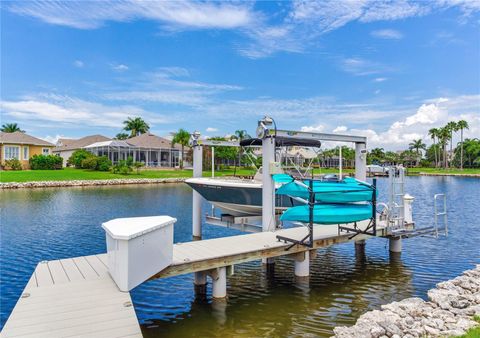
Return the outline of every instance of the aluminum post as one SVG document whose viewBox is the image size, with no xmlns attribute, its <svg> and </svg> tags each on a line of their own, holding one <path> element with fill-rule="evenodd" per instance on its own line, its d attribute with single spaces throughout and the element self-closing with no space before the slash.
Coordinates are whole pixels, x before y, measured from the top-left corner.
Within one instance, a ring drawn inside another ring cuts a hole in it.
<svg viewBox="0 0 480 338">
<path fill-rule="evenodd" d="M 366 181 L 366 168 L 367 158 L 366 143 L 355 143 L 355 178 L 361 181 Z"/>
<path fill-rule="evenodd" d="M 271 173 L 270 172 L 270 164 L 275 161 L 275 137 L 267 137 L 263 139 L 262 146 L 262 164 L 263 168 L 262 195 L 262 231 L 275 231 L 275 188 Z"/>
<path fill-rule="evenodd" d="M 192 233 L 194 239 L 201 239 L 202 229 L 201 209 L 202 203 L 202 198 L 200 194 L 193 189 L 192 204 Z M 203 157 L 203 148 L 201 145 L 197 145 L 193 144 L 193 177 L 202 177 Z M 201 136 L 197 132 L 196 137 Z"/>
</svg>

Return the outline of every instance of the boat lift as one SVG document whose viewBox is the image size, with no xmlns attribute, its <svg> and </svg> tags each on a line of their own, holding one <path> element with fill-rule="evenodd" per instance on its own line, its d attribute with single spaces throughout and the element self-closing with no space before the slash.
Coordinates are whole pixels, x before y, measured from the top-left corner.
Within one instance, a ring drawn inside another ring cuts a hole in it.
<svg viewBox="0 0 480 338">
<path fill-rule="evenodd" d="M 365 182 L 367 177 L 367 153 L 366 146 L 367 138 L 362 136 L 311 132 L 277 129 L 275 122 L 272 118 L 266 116 L 258 122 L 256 133 L 257 138 L 261 140 L 262 154 L 262 215 L 240 216 L 223 215 L 219 217 L 207 214 L 206 221 L 211 224 L 228 227 L 248 232 L 269 231 L 274 231 L 278 229 L 278 216 L 275 211 L 275 184 L 271 175 L 281 172 L 280 163 L 276 161 L 276 138 L 298 140 L 327 141 L 355 143 L 355 179 Z M 416 236 L 433 236 L 448 235 L 448 230 L 445 195 L 441 194 L 435 196 L 435 223 L 432 227 L 417 228 L 412 218 L 412 206 L 414 198 L 404 192 L 405 168 L 390 168 L 389 175 L 390 196 L 388 204 L 384 205 L 384 209 L 379 217 L 387 218 L 388 222 L 386 234 L 381 235 L 390 239 L 390 250 L 394 252 L 401 252 L 401 239 Z M 200 132 L 193 132 L 190 143 L 193 149 L 193 177 L 202 177 L 202 146 L 240 146 L 240 142 L 232 141 L 200 140 Z M 350 225 L 338 225 L 339 234 L 344 232 L 353 234 L 352 238 L 359 234 L 377 236 L 377 202 L 375 197 L 373 203 L 374 215 L 370 224 L 367 229 L 358 228 L 356 224 Z M 197 192 L 193 191 L 193 237 L 201 240 L 201 206 L 202 198 Z M 310 222 L 309 235 L 300 243 L 293 243 L 308 245 L 307 239 L 312 237 L 313 222 Z M 261 221 L 261 228 L 253 223 Z M 439 211 L 441 200 L 443 204 L 443 209 Z M 280 240 L 289 240 L 285 237 Z"/>
</svg>

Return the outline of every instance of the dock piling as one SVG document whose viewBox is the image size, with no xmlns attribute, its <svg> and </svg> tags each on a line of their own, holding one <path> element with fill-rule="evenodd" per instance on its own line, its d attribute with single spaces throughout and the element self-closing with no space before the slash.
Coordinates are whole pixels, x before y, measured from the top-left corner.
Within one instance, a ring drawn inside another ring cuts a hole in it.
<svg viewBox="0 0 480 338">
<path fill-rule="evenodd" d="M 391 252 L 400 253 L 402 250 L 402 241 L 401 237 L 393 237 L 389 238 L 389 251 Z"/>
<path fill-rule="evenodd" d="M 227 268 L 225 267 L 221 267 L 211 270 L 210 273 L 209 273 L 212 279 L 212 294 L 213 298 L 224 298 L 227 296 L 226 283 L 226 273 Z"/>
<path fill-rule="evenodd" d="M 310 254 L 309 250 L 304 252 L 296 253 L 294 257 L 295 265 L 295 276 L 300 277 L 305 277 L 309 276 L 309 266 L 310 268 L 309 259 Z"/>
</svg>

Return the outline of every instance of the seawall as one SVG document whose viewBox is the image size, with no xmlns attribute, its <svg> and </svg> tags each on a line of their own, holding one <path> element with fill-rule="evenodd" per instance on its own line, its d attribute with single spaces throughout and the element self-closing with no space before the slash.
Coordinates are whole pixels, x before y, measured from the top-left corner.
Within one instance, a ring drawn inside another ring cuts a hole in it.
<svg viewBox="0 0 480 338">
<path fill-rule="evenodd" d="M 119 179 L 97 180 L 76 180 L 54 181 L 44 181 L 22 182 L 14 182 L 0 183 L 0 189 L 9 189 L 32 188 L 64 187 L 98 186 L 113 185 L 142 184 L 176 183 L 184 182 L 187 178 L 163 178 L 159 179 L 139 178 L 134 178 L 130 179 Z"/>
</svg>

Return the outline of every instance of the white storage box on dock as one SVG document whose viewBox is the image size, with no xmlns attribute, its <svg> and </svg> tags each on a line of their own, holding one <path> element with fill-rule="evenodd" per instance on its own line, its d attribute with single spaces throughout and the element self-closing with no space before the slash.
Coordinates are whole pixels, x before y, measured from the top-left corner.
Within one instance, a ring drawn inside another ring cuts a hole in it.
<svg viewBox="0 0 480 338">
<path fill-rule="evenodd" d="M 111 220 L 102 224 L 103 228 L 106 232 L 108 263 L 109 272 L 121 291 L 128 291 L 145 281 L 168 266 L 172 263 L 173 249 L 173 226 L 177 219 L 167 216 L 154 216 L 147 217 L 122 218 Z"/>
</svg>

